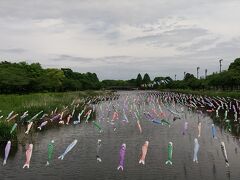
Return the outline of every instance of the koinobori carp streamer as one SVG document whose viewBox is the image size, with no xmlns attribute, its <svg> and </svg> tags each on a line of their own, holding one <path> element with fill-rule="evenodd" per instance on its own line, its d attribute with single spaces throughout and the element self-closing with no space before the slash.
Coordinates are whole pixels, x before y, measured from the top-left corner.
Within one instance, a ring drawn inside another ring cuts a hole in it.
<svg viewBox="0 0 240 180">
<path fill-rule="evenodd" d="M 139 164 L 143 164 L 144 165 L 145 164 L 145 160 L 147 153 L 148 149 L 149 141 L 145 141 L 144 145 L 142 147 L 142 152 L 139 162 Z"/>
<path fill-rule="evenodd" d="M 27 167 L 28 169 L 30 166 L 30 162 L 32 155 L 33 148 L 33 144 L 29 144 L 26 151 L 26 160 L 24 166 L 23 164 L 23 168 Z"/>
<path fill-rule="evenodd" d="M 59 159 L 63 160 L 66 154 L 72 150 L 75 145 L 76 145 L 78 141 L 75 139 L 66 149 L 63 154 L 58 157 L 58 159 Z"/>
<path fill-rule="evenodd" d="M 126 145 L 124 142 L 121 146 L 119 153 L 119 164 L 117 168 L 119 171 L 121 168 L 122 172 L 124 169 L 124 165 L 126 150 Z"/>
</svg>

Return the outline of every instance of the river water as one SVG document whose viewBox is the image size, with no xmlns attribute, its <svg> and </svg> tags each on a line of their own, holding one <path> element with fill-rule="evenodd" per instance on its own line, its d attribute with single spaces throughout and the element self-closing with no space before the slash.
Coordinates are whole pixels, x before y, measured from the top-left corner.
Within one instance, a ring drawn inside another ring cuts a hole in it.
<svg viewBox="0 0 240 180">
<path fill-rule="evenodd" d="M 123 179 L 134 180 L 183 180 L 187 179 L 222 180 L 229 179 L 236 180 L 240 180 L 240 144 L 239 139 L 223 131 L 217 127 L 217 139 L 213 139 L 211 133 L 211 127 L 212 119 L 207 116 L 199 116 L 202 123 L 202 135 L 198 139 L 200 146 L 198 157 L 199 163 L 193 163 L 194 138 L 197 137 L 197 127 L 198 115 L 192 112 L 187 112 L 185 121 L 189 121 L 187 135 L 182 135 L 182 131 L 184 120 L 176 120 L 170 127 L 158 125 L 142 118 L 141 125 L 144 133 L 140 134 L 135 121 L 129 116 L 129 123 L 125 123 L 120 120 L 116 123 L 116 131 L 113 130 L 112 126 L 105 120 L 107 112 L 100 120 L 101 111 L 97 104 L 97 118 L 103 129 L 103 133 L 99 133 L 92 123 L 82 123 L 78 125 L 71 125 L 40 132 L 36 132 L 34 136 L 34 145 L 30 168 L 28 169 L 22 169 L 25 159 L 25 146 L 19 145 L 17 152 L 9 157 L 6 167 L 0 166 L 0 180 L 21 179 L 32 179 L 36 180 L 51 179 L 51 180 L 72 179 L 92 180 L 96 179 L 103 180 Z M 127 145 L 124 171 L 117 171 L 119 156 L 119 150 L 122 143 Z M 54 158 L 49 167 L 45 166 L 47 158 L 47 148 L 48 144 L 53 138 L 55 141 Z M 142 146 L 147 139 L 149 143 L 148 153 L 146 157 L 146 163 L 144 166 L 138 164 Z M 167 158 L 167 147 L 169 141 L 173 142 L 173 165 L 164 165 Z M 75 138 L 79 142 L 66 156 L 62 161 L 57 158 Z M 226 168 L 220 145 L 220 141 L 224 141 L 226 146 L 230 167 Z M 96 146 L 98 138 L 102 140 L 102 146 L 100 150 L 100 155 L 102 159 L 102 163 L 96 162 Z M 120 105 L 123 101 L 124 93 L 120 92 L 120 96 L 118 100 L 114 100 L 112 104 Z M 130 97 L 136 96 L 136 92 L 129 92 Z M 107 102 L 102 102 L 102 108 Z"/>
</svg>

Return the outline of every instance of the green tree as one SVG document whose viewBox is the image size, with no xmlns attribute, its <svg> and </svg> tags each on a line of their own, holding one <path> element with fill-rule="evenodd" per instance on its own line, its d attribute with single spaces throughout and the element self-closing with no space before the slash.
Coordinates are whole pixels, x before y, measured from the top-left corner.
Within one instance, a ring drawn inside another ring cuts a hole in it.
<svg viewBox="0 0 240 180">
<path fill-rule="evenodd" d="M 143 84 L 147 84 L 151 83 L 151 81 L 150 77 L 147 73 L 145 74 L 144 75 L 143 80 Z"/>
<path fill-rule="evenodd" d="M 228 69 L 229 70 L 235 70 L 240 73 L 240 58 L 238 58 L 234 60 L 235 61 L 231 63 Z"/>
<path fill-rule="evenodd" d="M 184 78 L 184 81 L 187 81 L 192 79 L 196 79 L 193 74 L 187 73 L 186 74 Z"/>
<path fill-rule="evenodd" d="M 136 84 L 139 88 L 140 87 L 142 83 L 142 77 L 140 73 L 137 75 Z"/>
</svg>

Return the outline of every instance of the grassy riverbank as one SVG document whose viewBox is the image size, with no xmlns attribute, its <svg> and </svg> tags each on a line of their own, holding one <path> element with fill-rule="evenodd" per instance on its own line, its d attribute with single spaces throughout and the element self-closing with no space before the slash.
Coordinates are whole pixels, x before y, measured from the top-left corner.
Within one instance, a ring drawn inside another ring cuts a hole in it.
<svg viewBox="0 0 240 180">
<path fill-rule="evenodd" d="M 54 93 L 36 93 L 24 95 L 0 95 L 0 106 L 1 114 L 5 116 L 12 111 L 19 113 L 29 110 L 29 113 L 35 113 L 42 110 L 45 111 L 52 110 L 56 108 L 57 107 L 62 107 L 71 104 L 74 100 L 82 98 L 89 96 L 94 96 L 106 93 L 103 91 L 80 91 L 76 92 L 72 92 Z"/>
<path fill-rule="evenodd" d="M 31 117 L 40 111 L 48 114 L 52 111 L 57 108 L 62 110 L 64 106 L 68 106 L 74 101 L 81 104 L 81 100 L 85 97 L 101 95 L 110 93 L 106 91 L 79 91 L 77 92 L 73 92 L 53 93 L 38 93 L 22 95 L 0 95 L 0 117 L 3 116 L 0 120 L 0 141 L 11 140 L 17 141 L 17 134 L 15 130 L 11 135 L 10 132 L 14 124 L 25 111 L 29 111 L 29 117 Z M 5 119 L 11 111 L 14 111 L 14 114 L 18 114 L 18 116 L 9 122 Z"/>
</svg>

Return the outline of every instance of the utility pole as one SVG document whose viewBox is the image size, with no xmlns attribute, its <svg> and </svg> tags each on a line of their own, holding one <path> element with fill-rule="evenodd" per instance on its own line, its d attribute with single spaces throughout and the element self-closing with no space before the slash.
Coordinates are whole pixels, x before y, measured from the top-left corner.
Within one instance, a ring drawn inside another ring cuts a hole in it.
<svg viewBox="0 0 240 180">
<path fill-rule="evenodd" d="M 199 71 L 200 67 L 197 67 L 197 79 L 199 79 Z"/>
<path fill-rule="evenodd" d="M 222 63 L 223 59 L 221 59 L 219 60 L 220 66 L 220 74 L 222 71 Z"/>
<path fill-rule="evenodd" d="M 207 69 L 205 69 L 205 80 L 207 76 Z"/>
<path fill-rule="evenodd" d="M 175 82 L 176 80 L 177 75 L 175 73 Z"/>
</svg>

